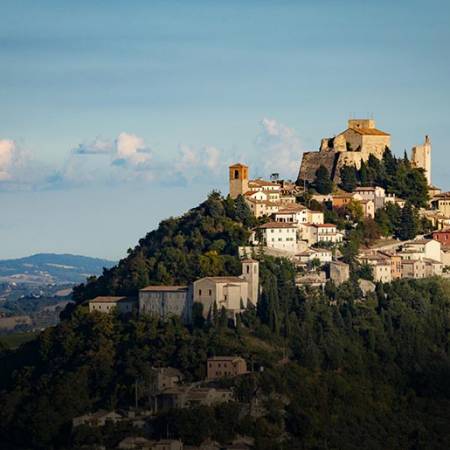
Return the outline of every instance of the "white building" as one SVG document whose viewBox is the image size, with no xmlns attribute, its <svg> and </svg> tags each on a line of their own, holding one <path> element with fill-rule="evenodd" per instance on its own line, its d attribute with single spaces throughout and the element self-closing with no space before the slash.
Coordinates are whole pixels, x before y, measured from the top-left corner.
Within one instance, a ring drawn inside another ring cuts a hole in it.
<svg viewBox="0 0 450 450">
<path fill-rule="evenodd" d="M 407 259 L 411 260 L 418 259 L 423 259 L 425 258 L 441 262 L 441 244 L 439 241 L 431 239 L 418 239 L 416 240 L 409 241 L 402 245 L 402 251 L 398 253 L 403 259 Z"/>
<path fill-rule="evenodd" d="M 301 265 L 306 265 L 310 263 L 315 260 L 320 261 L 321 265 L 328 263 L 332 261 L 332 251 L 328 249 L 314 248 L 309 248 L 299 253 L 295 256 Z"/>
<path fill-rule="evenodd" d="M 384 207 L 385 200 L 386 194 L 384 188 L 377 186 L 373 187 L 357 187 L 354 192 L 360 195 L 363 200 L 370 200 L 374 202 L 375 209 L 377 210 Z"/>
<path fill-rule="evenodd" d="M 337 243 L 342 242 L 343 238 L 343 233 L 338 232 L 335 224 L 303 224 L 301 227 L 301 239 L 306 241 L 310 245 L 323 242 L 324 243 Z"/>
<path fill-rule="evenodd" d="M 254 245 L 263 245 L 272 248 L 294 252 L 297 251 L 297 227 L 295 223 L 272 222 L 268 222 L 256 228 L 253 233 L 252 238 Z"/>
</svg>

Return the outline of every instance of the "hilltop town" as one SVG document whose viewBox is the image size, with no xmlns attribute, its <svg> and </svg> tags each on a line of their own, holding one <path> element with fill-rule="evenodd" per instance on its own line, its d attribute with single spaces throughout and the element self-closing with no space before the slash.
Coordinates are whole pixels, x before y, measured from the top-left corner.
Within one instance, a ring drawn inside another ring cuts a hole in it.
<svg viewBox="0 0 450 450">
<path fill-rule="evenodd" d="M 390 151 L 390 135 L 375 128 L 375 121 L 350 119 L 347 131 L 322 141 L 319 152 L 304 152 L 297 181 L 283 180 L 274 172 L 266 179 L 251 179 L 251 167 L 239 161 L 228 167 L 229 188 L 225 195 L 213 190 L 204 202 L 179 217 L 163 220 L 155 230 L 149 232 L 117 265 L 73 288 L 73 301 L 61 312 L 61 323 L 47 329 L 15 352 L 0 350 L 0 363 L 6 368 L 0 379 L 0 430 L 16 448 L 199 450 L 262 450 L 352 448 L 370 440 L 373 448 L 446 448 L 439 445 L 449 440 L 448 343 L 450 293 L 450 195 L 431 185 L 431 139 L 413 148 L 410 156 L 397 157 Z M 439 415 L 438 425 L 427 427 Z"/>
<path fill-rule="evenodd" d="M 115 308 L 127 313 L 136 308 L 140 314 L 151 314 L 163 319 L 175 314 L 187 324 L 192 322 L 192 311 L 195 304 L 200 304 L 205 318 L 210 317 L 214 309 L 226 311 L 233 320 L 250 305 L 256 307 L 260 293 L 259 261 L 263 255 L 288 259 L 297 269 L 296 286 L 324 288 L 328 280 L 337 286 L 349 280 L 354 271 L 358 276 L 361 287 L 373 292 L 377 283 L 387 283 L 399 279 L 419 279 L 435 276 L 446 276 L 450 266 L 450 193 L 443 193 L 431 183 L 431 141 L 427 135 L 423 144 L 412 148 L 410 160 L 396 159 L 390 151 L 390 134 L 376 128 L 374 119 L 350 119 L 346 130 L 331 138 L 322 139 L 319 151 L 304 153 L 296 182 L 281 179 L 274 172 L 269 179 L 250 179 L 250 167 L 239 162 L 229 166 L 229 197 L 246 205 L 256 221 L 247 244 L 238 248 L 243 271 L 240 276 L 208 276 L 181 286 L 146 286 L 139 291 L 137 298 L 102 296 L 89 300 L 90 310 L 108 312 Z M 412 179 L 417 191 L 408 196 L 408 186 L 403 187 L 403 195 L 398 195 L 399 187 L 392 184 L 388 176 L 400 177 L 402 171 L 407 171 L 406 178 Z"/>
</svg>

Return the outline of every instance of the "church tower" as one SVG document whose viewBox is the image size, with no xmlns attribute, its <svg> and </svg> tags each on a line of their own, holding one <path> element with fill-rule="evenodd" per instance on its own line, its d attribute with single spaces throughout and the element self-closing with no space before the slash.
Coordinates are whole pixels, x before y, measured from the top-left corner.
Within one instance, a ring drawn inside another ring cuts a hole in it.
<svg viewBox="0 0 450 450">
<path fill-rule="evenodd" d="M 259 293 L 259 261 L 252 259 L 242 259 L 242 274 L 241 278 L 245 279 L 248 283 L 248 297 L 250 302 L 255 306 L 257 305 Z"/>
<path fill-rule="evenodd" d="M 234 199 L 241 195 L 245 194 L 248 190 L 248 166 L 239 163 L 229 166 L 229 192 L 230 196 Z"/>
<path fill-rule="evenodd" d="M 431 146 L 431 142 L 427 134 L 423 145 L 414 146 L 412 149 L 412 154 L 411 158 L 413 166 L 419 168 L 423 168 L 429 187 L 431 184 L 431 152 L 432 148 Z"/>
</svg>

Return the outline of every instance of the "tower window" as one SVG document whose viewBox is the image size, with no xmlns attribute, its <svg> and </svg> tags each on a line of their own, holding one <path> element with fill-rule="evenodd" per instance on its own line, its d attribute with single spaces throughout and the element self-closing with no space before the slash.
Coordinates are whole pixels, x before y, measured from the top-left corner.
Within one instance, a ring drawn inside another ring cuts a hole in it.
<svg viewBox="0 0 450 450">
<path fill-rule="evenodd" d="M 234 179 L 239 179 L 239 172 L 240 171 L 236 170 L 234 172 Z"/>
</svg>

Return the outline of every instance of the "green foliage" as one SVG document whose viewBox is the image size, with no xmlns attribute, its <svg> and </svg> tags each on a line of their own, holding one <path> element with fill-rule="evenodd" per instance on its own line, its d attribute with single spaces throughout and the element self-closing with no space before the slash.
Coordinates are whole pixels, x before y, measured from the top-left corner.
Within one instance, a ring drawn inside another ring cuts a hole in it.
<svg viewBox="0 0 450 450">
<path fill-rule="evenodd" d="M 362 162 L 360 169 L 356 171 L 354 166 L 345 166 L 341 168 L 341 187 L 350 192 L 354 190 L 356 184 L 363 186 L 380 186 L 386 189 L 387 193 L 394 194 L 398 197 L 408 200 L 416 207 L 425 207 L 428 199 L 428 187 L 425 175 L 422 169 L 412 167 L 407 157 L 401 158 L 395 158 L 387 147 L 381 161 L 371 154 L 367 162 Z"/>
<path fill-rule="evenodd" d="M 341 168 L 340 173 L 341 183 L 340 185 L 342 189 L 348 192 L 353 192 L 357 185 L 357 171 L 355 166 L 348 166 L 346 165 Z"/>
<path fill-rule="evenodd" d="M 398 237 L 402 240 L 406 240 L 413 239 L 417 235 L 418 229 L 418 220 L 417 215 L 411 204 L 408 202 L 403 208 L 401 212 L 399 229 L 398 230 Z"/>
<path fill-rule="evenodd" d="M 224 199 L 214 191 L 206 201 L 179 218 L 172 218 L 162 221 L 157 229 L 147 234 L 134 249 L 130 250 L 128 256 L 120 261 L 118 265 L 110 269 L 105 269 L 103 275 L 98 278 L 93 278 L 75 288 L 73 297 L 78 304 L 100 295 L 135 295 L 137 290 L 148 284 L 186 284 L 197 278 L 208 275 L 240 274 L 240 265 L 236 255 L 238 246 L 246 244 L 249 236 L 248 227 L 255 225 L 255 220 L 243 198 L 239 196 L 235 201 L 229 197 Z"/>
<path fill-rule="evenodd" d="M 333 189 L 333 183 L 331 179 L 331 175 L 325 166 L 321 165 L 317 170 L 315 175 L 316 175 L 315 182 L 314 180 L 313 186 L 319 194 L 330 194 Z"/>
</svg>

